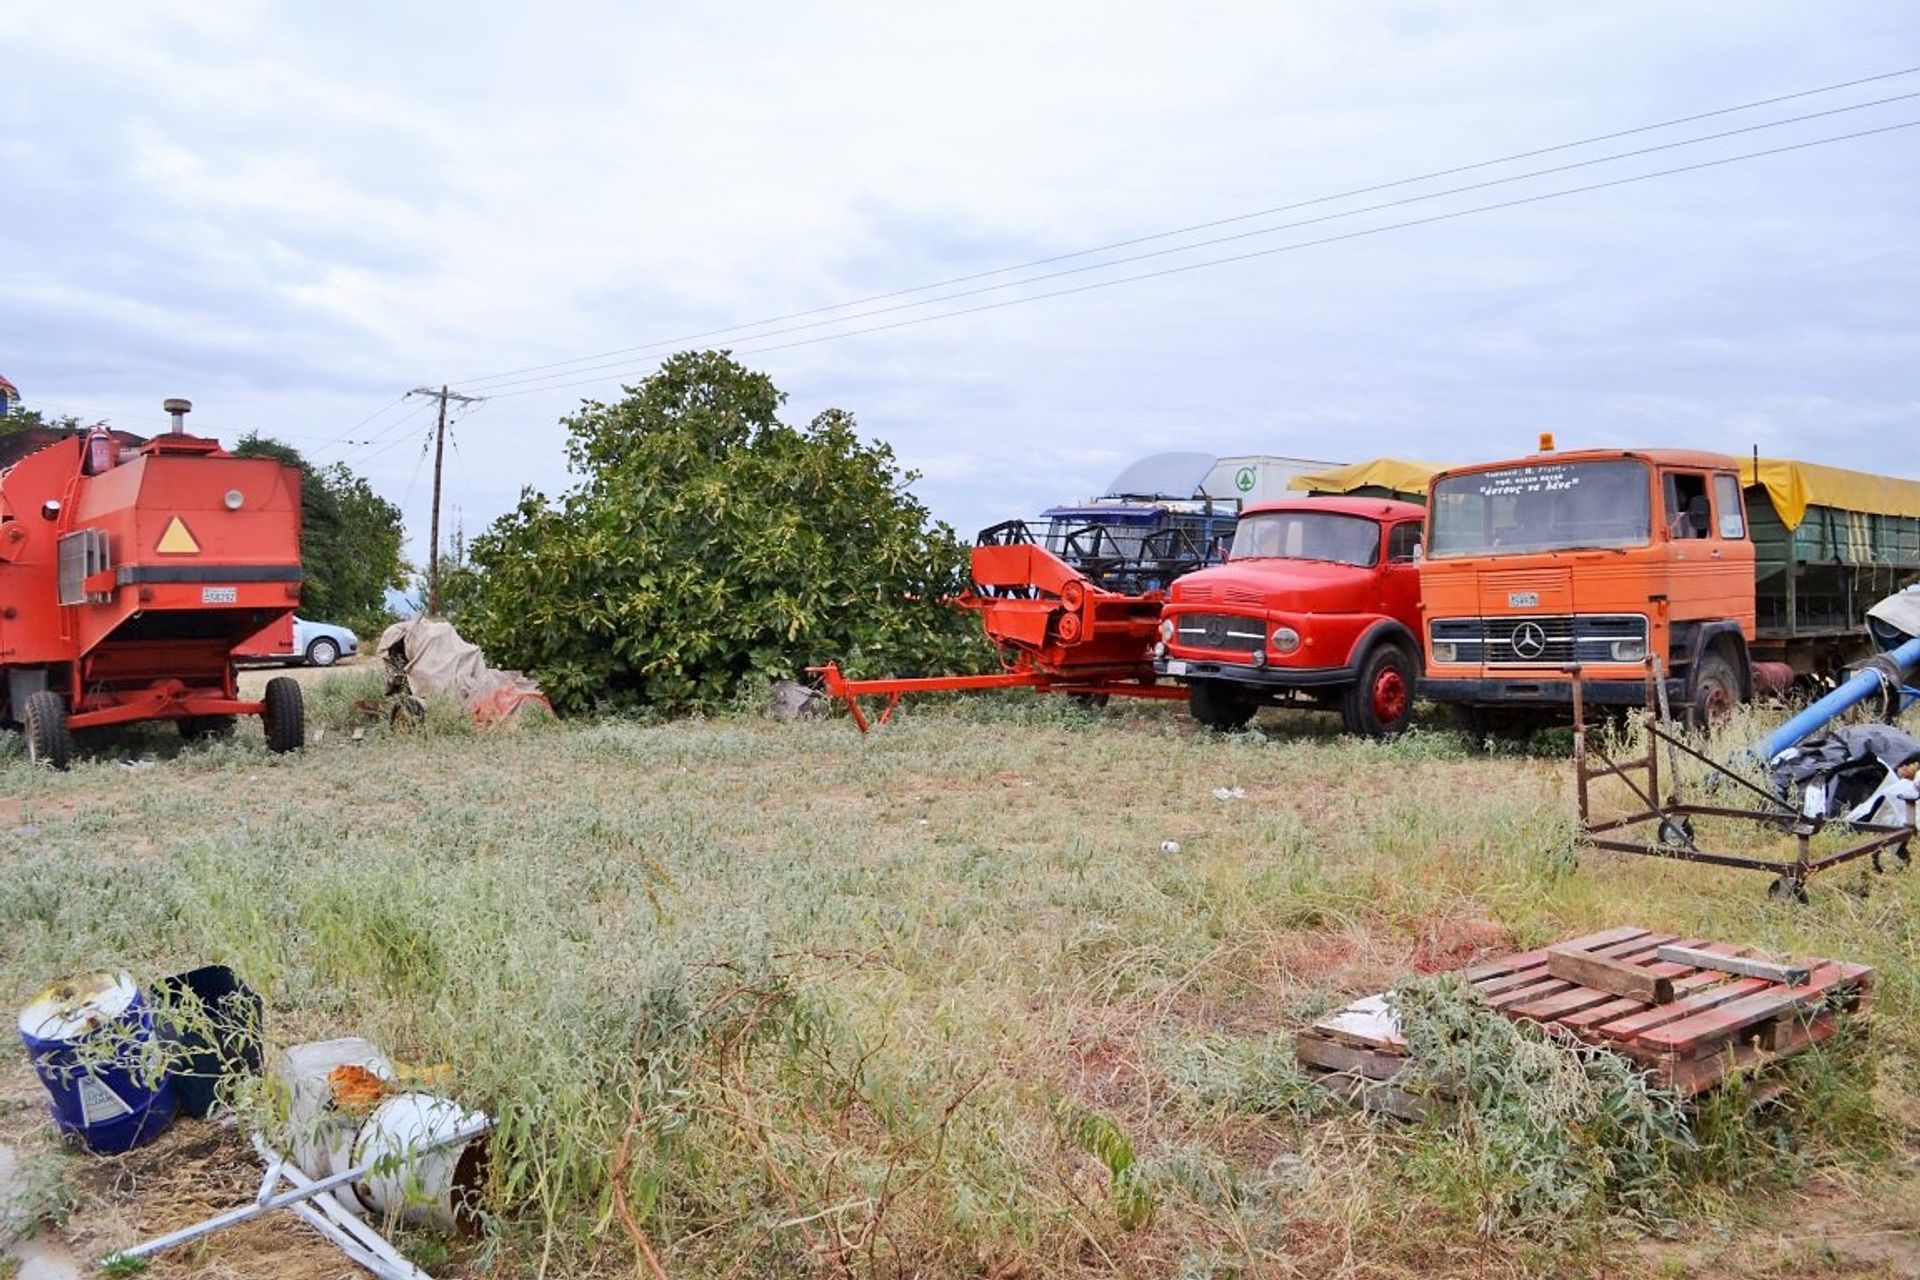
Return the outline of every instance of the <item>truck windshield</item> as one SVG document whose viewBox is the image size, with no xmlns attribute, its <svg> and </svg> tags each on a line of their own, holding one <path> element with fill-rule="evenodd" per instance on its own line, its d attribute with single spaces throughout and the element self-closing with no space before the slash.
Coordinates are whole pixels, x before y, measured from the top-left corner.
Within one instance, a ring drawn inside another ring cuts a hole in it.
<svg viewBox="0 0 1920 1280">
<path fill-rule="evenodd" d="M 1434 486 L 1428 556 L 1432 558 L 1584 548 L 1615 548 L 1645 545 L 1650 541 L 1651 513 L 1649 473 L 1646 464 L 1634 459 L 1535 464 L 1455 475 L 1442 479 Z"/>
<path fill-rule="evenodd" d="M 1375 521 L 1362 517 L 1319 512 L 1285 511 L 1258 513 L 1242 516 L 1235 530 L 1230 558 L 1235 561 L 1253 558 L 1282 558 L 1328 561 L 1363 567 L 1376 565 L 1380 551 L 1380 527 Z"/>
</svg>

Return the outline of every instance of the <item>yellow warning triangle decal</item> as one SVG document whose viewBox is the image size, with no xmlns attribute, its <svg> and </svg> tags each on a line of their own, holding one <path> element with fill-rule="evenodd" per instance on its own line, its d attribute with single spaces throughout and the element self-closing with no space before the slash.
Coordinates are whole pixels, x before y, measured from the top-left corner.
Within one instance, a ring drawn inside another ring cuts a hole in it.
<svg viewBox="0 0 1920 1280">
<path fill-rule="evenodd" d="M 181 518 L 176 515 L 170 521 L 156 545 L 156 552 L 164 554 L 198 554 L 201 548 Z"/>
</svg>

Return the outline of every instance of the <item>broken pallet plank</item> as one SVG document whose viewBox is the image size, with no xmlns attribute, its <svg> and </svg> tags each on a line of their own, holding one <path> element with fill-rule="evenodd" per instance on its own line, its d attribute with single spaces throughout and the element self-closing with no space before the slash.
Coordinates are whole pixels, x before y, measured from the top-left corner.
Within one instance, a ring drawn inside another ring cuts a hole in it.
<svg viewBox="0 0 1920 1280">
<path fill-rule="evenodd" d="M 1524 985 L 1488 994 L 1488 1006 L 1501 1011 L 1570 990 L 1573 984 L 1550 977 L 1543 958 L 1541 966 L 1532 972 L 1532 979 Z M 1599 948 L 1591 953 L 1598 956 L 1616 958 L 1674 940 L 1674 935 L 1642 933 L 1640 937 Z M 1481 991 L 1486 992 L 1488 984 L 1475 984 Z"/>
<path fill-rule="evenodd" d="M 1315 1034 L 1367 1049 L 1405 1054 L 1406 1042 L 1399 1032 L 1397 1017 L 1387 1003 L 1383 993 L 1364 997 L 1316 1021 L 1309 1029 Z"/>
<path fill-rule="evenodd" d="M 1403 1120 L 1416 1121 L 1424 1119 L 1430 1111 L 1428 1100 L 1387 1083 L 1343 1072 L 1314 1070 L 1308 1073 L 1314 1083 L 1342 1100 L 1359 1105 L 1365 1109 L 1391 1115 Z"/>
<path fill-rule="evenodd" d="M 1711 969 L 1746 977 L 1761 978 L 1791 986 L 1805 983 L 1810 975 L 1809 967 L 1779 964 L 1753 957 L 1716 954 L 1700 948 L 1677 945 L 1660 946 L 1657 953 L 1661 961 L 1685 964 L 1698 968 Z"/>
<path fill-rule="evenodd" d="M 1669 1060 L 1655 1066 L 1654 1073 L 1658 1081 L 1683 1097 L 1690 1097 L 1715 1087 L 1735 1072 L 1750 1072 L 1823 1042 L 1833 1035 L 1837 1025 L 1831 1014 L 1823 1013 L 1808 1022 L 1794 1022 L 1780 1034 L 1773 1046 L 1731 1043 L 1718 1052 L 1699 1058 Z"/>
<path fill-rule="evenodd" d="M 1636 1038 L 1642 1047 L 1677 1057 L 1695 1057 L 1710 1051 L 1747 1028 L 1820 1002 L 1827 994 L 1859 983 L 1863 977 L 1870 979 L 1872 970 L 1861 966 L 1822 961 L 1814 968 L 1807 982 L 1785 987 L 1755 979 L 1742 979 L 1766 988 L 1731 1001 L 1723 1002 L 1678 1021 L 1651 1028 Z"/>
<path fill-rule="evenodd" d="M 1769 985 L 1758 979 L 1729 979 L 1694 991 L 1665 1005 L 1649 1006 L 1643 1010 L 1597 1026 L 1595 1030 L 1606 1039 L 1614 1041 L 1632 1041 L 1649 1031 L 1672 1022 L 1680 1021 L 1700 1012 L 1763 990 Z M 1716 973 L 1716 978 L 1727 977 Z"/>
<path fill-rule="evenodd" d="M 1403 1054 L 1394 1054 L 1356 1047 L 1318 1036 L 1302 1033 L 1295 1038 L 1295 1056 L 1300 1062 L 1316 1067 L 1362 1076 L 1377 1080 L 1390 1080 L 1408 1068 L 1411 1060 Z"/>
<path fill-rule="evenodd" d="M 1592 1027 L 1649 1009 L 1648 1002 L 1629 999 L 1618 999 L 1567 1014 L 1560 1021 L 1577 1035 L 1590 1036 Z M 1727 976 L 1718 971 L 1701 971 L 1689 966 L 1676 963 L 1663 963 L 1648 967 L 1661 976 L 1673 978 L 1675 998 L 1725 980 Z M 1723 949 L 1720 953 L 1731 954 L 1742 949 L 1729 944 L 1707 943 L 1697 939 L 1693 944 Z"/>
<path fill-rule="evenodd" d="M 1551 949 L 1548 954 L 1546 969 L 1552 977 L 1573 982 L 1581 986 L 1606 995 L 1631 998 L 1654 1004 L 1669 1003 L 1675 997 L 1672 978 L 1654 974 L 1647 967 L 1627 960 L 1578 951 Z M 1663 954 L 1664 948 L 1654 954 Z"/>
<path fill-rule="evenodd" d="M 1544 963 L 1547 948 L 1539 948 L 1475 965 L 1459 971 L 1467 981 L 1477 983 L 1480 979 L 1493 977 Z M 1647 935 L 1650 931 L 1632 926 L 1621 926 L 1551 945 L 1565 949 L 1590 950 L 1627 941 Z"/>
</svg>

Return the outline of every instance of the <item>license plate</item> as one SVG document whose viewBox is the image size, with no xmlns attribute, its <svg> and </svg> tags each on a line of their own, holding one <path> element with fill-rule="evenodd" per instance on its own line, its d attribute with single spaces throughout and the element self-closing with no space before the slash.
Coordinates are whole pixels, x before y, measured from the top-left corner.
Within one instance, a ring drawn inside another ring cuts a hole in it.
<svg viewBox="0 0 1920 1280">
<path fill-rule="evenodd" d="M 203 587 L 202 594 L 202 604 L 232 604 L 237 603 L 237 588 L 232 586 L 222 587 Z"/>
<path fill-rule="evenodd" d="M 1510 592 L 1507 598 L 1508 606 L 1512 608 L 1527 608 L 1538 607 L 1540 601 L 1538 592 Z"/>
<path fill-rule="evenodd" d="M 1168 660 L 1165 664 L 1167 675 L 1176 677 L 1186 674 L 1188 665 L 1184 660 Z"/>
</svg>

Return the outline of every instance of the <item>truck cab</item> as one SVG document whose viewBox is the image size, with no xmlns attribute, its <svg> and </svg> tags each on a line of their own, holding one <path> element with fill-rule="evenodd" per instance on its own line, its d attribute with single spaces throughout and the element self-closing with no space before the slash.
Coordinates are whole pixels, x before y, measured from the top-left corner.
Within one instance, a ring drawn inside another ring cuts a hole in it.
<svg viewBox="0 0 1920 1280">
<path fill-rule="evenodd" d="M 1671 703 L 1703 721 L 1752 696 L 1751 644 L 1755 629 L 1754 557 L 1737 460 L 1720 454 L 1674 450 L 1593 450 L 1555 454 L 1547 437 L 1540 453 L 1515 460 L 1441 472 L 1431 481 L 1426 552 L 1420 572 L 1427 668 L 1419 690 L 1427 698 L 1457 706 L 1469 728 L 1495 727 L 1503 718 L 1531 724 L 1563 716 L 1571 709 L 1571 669 L 1578 666 L 1587 703 L 1644 705 L 1649 656 L 1660 659 Z"/>
<path fill-rule="evenodd" d="M 1414 503 L 1371 498 L 1311 497 L 1251 505 L 1242 511 L 1225 563 L 1185 575 L 1173 583 L 1161 618 L 1154 670 L 1187 683 L 1193 718 L 1222 731 L 1243 727 L 1261 706 L 1286 704 L 1339 709 L 1347 731 L 1374 737 L 1399 733 L 1410 718 L 1419 664 L 1418 568 L 1425 512 Z"/>
</svg>

